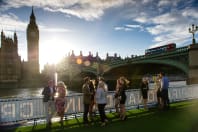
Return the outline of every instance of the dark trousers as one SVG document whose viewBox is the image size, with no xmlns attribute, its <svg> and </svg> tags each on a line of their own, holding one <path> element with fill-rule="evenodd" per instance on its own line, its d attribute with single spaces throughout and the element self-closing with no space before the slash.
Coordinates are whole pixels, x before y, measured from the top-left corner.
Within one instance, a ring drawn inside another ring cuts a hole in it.
<svg viewBox="0 0 198 132">
<path fill-rule="evenodd" d="M 163 109 L 168 109 L 169 107 L 169 102 L 170 104 L 168 94 L 168 89 L 162 89 L 161 94 L 162 99 L 163 103 Z"/>
<path fill-rule="evenodd" d="M 98 104 L 98 108 L 101 120 L 101 122 L 105 122 L 105 119 L 107 119 L 105 112 L 105 108 L 104 110 L 106 104 Z"/>
<path fill-rule="evenodd" d="M 88 123 L 88 116 L 90 104 L 84 104 L 84 110 L 83 117 L 83 121 L 84 123 Z"/>
</svg>

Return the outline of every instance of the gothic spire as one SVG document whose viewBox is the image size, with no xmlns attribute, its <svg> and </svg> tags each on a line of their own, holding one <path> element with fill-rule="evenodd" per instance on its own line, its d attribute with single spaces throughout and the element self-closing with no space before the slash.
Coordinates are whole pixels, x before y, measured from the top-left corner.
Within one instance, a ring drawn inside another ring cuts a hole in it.
<svg viewBox="0 0 198 132">
<path fill-rule="evenodd" d="M 18 43 L 17 42 L 18 40 L 17 39 L 17 35 L 15 30 L 14 35 L 14 42 Z"/>
<path fill-rule="evenodd" d="M 2 28 L 1 35 L 3 35 L 3 30 Z"/>
<path fill-rule="evenodd" d="M 35 21 L 35 17 L 33 9 L 33 5 L 32 7 L 32 12 L 30 18 L 31 20 Z"/>
<path fill-rule="evenodd" d="M 16 47 L 16 52 L 18 52 L 18 41 L 16 31 L 15 29 L 14 36 L 14 43 Z"/>
<path fill-rule="evenodd" d="M 1 41 L 4 37 L 4 33 L 2 28 L 1 35 Z"/>
</svg>

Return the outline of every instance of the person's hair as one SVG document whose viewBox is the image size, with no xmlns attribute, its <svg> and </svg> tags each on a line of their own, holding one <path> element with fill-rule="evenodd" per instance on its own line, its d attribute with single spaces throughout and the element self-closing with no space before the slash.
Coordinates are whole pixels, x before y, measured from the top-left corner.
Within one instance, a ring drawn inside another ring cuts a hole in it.
<svg viewBox="0 0 198 132">
<path fill-rule="evenodd" d="M 120 78 L 118 78 L 124 82 L 124 84 L 128 85 L 130 82 L 126 77 L 122 76 Z"/>
<path fill-rule="evenodd" d="M 105 92 L 106 91 L 105 87 L 105 83 L 102 81 L 100 81 L 98 85 L 98 88 L 102 88 Z"/>
<path fill-rule="evenodd" d="M 104 83 L 103 82 L 99 82 L 98 86 L 102 88 L 104 87 Z"/>
<path fill-rule="evenodd" d="M 54 80 L 50 79 L 49 81 L 48 79 L 47 85 L 54 85 Z"/>
<path fill-rule="evenodd" d="M 89 77 L 85 77 L 84 79 L 84 83 L 88 82 L 90 78 Z"/>
<path fill-rule="evenodd" d="M 53 83 L 54 81 L 53 80 L 49 80 L 48 83 Z"/>
<path fill-rule="evenodd" d="M 59 81 L 57 84 L 57 87 L 62 87 L 66 88 L 66 86 L 64 82 L 63 81 Z"/>
<path fill-rule="evenodd" d="M 145 81 L 147 81 L 147 79 L 148 78 L 144 77 L 142 79 L 143 83 Z"/>
<path fill-rule="evenodd" d="M 105 81 L 103 77 L 99 77 L 99 81 Z"/>
<path fill-rule="evenodd" d="M 160 72 L 162 76 L 165 76 L 165 73 L 164 72 Z"/>
</svg>

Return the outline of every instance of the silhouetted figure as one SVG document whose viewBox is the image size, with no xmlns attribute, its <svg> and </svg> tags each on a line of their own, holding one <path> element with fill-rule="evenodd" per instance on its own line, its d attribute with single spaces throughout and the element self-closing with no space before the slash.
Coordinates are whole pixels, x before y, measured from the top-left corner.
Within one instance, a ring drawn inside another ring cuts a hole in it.
<svg viewBox="0 0 198 132">
<path fill-rule="evenodd" d="M 120 118 L 121 120 L 125 120 L 126 118 L 126 111 L 125 104 L 127 96 L 126 95 L 125 91 L 127 88 L 127 79 L 124 77 L 120 77 L 118 82 L 119 84 L 118 83 L 119 89 L 119 90 L 118 94 L 120 102 L 119 101 L 120 107 Z"/>
<path fill-rule="evenodd" d="M 53 115 L 55 111 L 55 107 L 54 96 L 56 91 L 55 88 L 54 82 L 53 80 L 49 80 L 48 83 L 48 85 L 43 89 L 42 94 L 43 95 L 44 95 L 43 99 L 46 115 L 46 122 L 47 122 L 46 126 L 47 128 L 51 128 L 51 124 L 52 124 L 51 120 Z"/>
<path fill-rule="evenodd" d="M 119 104 L 120 105 L 119 90 L 120 86 L 119 79 L 117 79 L 115 92 L 114 97 L 114 101 L 115 105 L 116 113 L 119 114 L 120 117 L 120 111 L 119 106 L 120 108 Z"/>
<path fill-rule="evenodd" d="M 144 108 L 145 110 L 149 109 L 147 108 L 148 96 L 148 92 L 149 88 L 148 84 L 148 80 L 144 77 L 143 79 L 142 77 L 142 82 L 140 88 L 141 88 L 141 92 L 143 100 Z"/>
<path fill-rule="evenodd" d="M 155 82 L 155 89 L 157 97 L 157 105 L 160 110 L 162 106 L 161 97 L 161 79 L 160 75 L 157 75 Z"/>
<path fill-rule="evenodd" d="M 96 94 L 95 85 L 95 80 L 90 80 L 89 83 L 89 87 L 91 95 L 91 100 L 89 110 L 89 116 L 91 120 L 92 122 L 93 120 L 93 110 L 95 103 L 95 92 Z"/>
<path fill-rule="evenodd" d="M 66 86 L 64 82 L 60 81 L 61 82 L 58 82 L 56 89 L 58 97 L 57 95 L 57 98 L 55 100 L 55 104 L 58 117 L 59 115 L 60 117 L 60 123 L 63 128 L 63 120 L 65 109 L 66 101 L 66 97 L 67 93 Z"/>
<path fill-rule="evenodd" d="M 96 91 L 96 102 L 98 106 L 98 110 L 100 115 L 101 122 L 102 122 L 101 126 L 105 126 L 108 121 L 107 117 L 105 113 L 105 107 L 107 103 L 107 94 L 108 92 L 106 88 L 105 87 L 105 83 L 103 81 L 99 81 L 98 87 Z"/>
<path fill-rule="evenodd" d="M 168 95 L 169 81 L 168 77 L 166 76 L 165 75 L 162 71 L 160 74 L 161 80 L 161 90 L 162 104 L 162 108 L 165 110 L 169 108 L 169 99 Z"/>
<path fill-rule="evenodd" d="M 88 115 L 91 102 L 91 98 L 92 92 L 91 94 L 89 86 L 90 78 L 89 77 L 85 77 L 84 79 L 84 83 L 82 87 L 83 99 L 84 108 L 83 119 L 83 123 L 86 125 L 88 125 L 89 121 L 88 120 Z"/>
</svg>

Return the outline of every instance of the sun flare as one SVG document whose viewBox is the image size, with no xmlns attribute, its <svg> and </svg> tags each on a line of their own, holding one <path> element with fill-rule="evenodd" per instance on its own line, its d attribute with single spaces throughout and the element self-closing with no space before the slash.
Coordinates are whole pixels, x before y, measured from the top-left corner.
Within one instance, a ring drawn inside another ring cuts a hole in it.
<svg viewBox="0 0 198 132">
<path fill-rule="evenodd" d="M 61 38 L 57 38 L 53 37 L 55 38 L 50 38 L 41 44 L 40 49 L 40 64 L 43 65 L 48 63 L 49 64 L 56 64 L 65 56 L 66 56 L 71 49 L 72 47 L 67 43 L 69 42 L 64 42 L 66 41 L 59 39 Z"/>
</svg>

